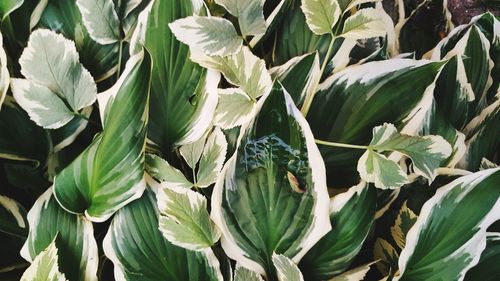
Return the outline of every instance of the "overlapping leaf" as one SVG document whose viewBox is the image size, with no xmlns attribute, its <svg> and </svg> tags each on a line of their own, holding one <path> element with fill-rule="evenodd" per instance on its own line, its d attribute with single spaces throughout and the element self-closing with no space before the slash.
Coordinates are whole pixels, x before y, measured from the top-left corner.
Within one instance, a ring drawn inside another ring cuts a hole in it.
<svg viewBox="0 0 500 281">
<path fill-rule="evenodd" d="M 365 8 L 367 9 L 362 9 L 346 20 L 344 24 L 341 36 L 347 38 L 356 40 L 383 36 L 387 33 L 385 24 L 383 20 L 383 12 L 379 10 L 371 8 Z"/>
<path fill-rule="evenodd" d="M 76 2 L 81 13 L 83 21 L 92 39 L 99 43 L 104 45 L 116 42 L 121 39 L 120 32 L 120 22 L 112 0 L 77 0 Z"/>
<path fill-rule="evenodd" d="M 331 33 L 333 28 L 339 19 L 341 15 L 341 10 L 338 1 L 332 0 L 302 0 L 301 8 L 306 18 L 306 22 L 309 27 L 315 34 L 320 35 Z"/>
<path fill-rule="evenodd" d="M 215 2 L 223 7 L 227 10 L 234 16 L 238 18 L 239 25 L 242 35 L 244 36 L 255 35 L 253 36 L 265 34 L 266 29 L 266 23 L 263 12 L 263 6 L 265 1 L 257 0 L 258 1 L 235 0 L 216 0 Z"/>
<path fill-rule="evenodd" d="M 277 277 L 279 281 L 304 281 L 302 274 L 296 264 L 292 260 L 287 257 L 283 255 L 273 254 L 272 259 L 277 272 Z"/>
<path fill-rule="evenodd" d="M 58 250 L 56 246 L 56 240 L 48 245 L 46 249 L 41 252 L 34 260 L 32 264 L 25 272 L 21 278 L 21 281 L 65 281 L 67 280 L 64 274 L 59 271 L 58 258 Z"/>
</svg>

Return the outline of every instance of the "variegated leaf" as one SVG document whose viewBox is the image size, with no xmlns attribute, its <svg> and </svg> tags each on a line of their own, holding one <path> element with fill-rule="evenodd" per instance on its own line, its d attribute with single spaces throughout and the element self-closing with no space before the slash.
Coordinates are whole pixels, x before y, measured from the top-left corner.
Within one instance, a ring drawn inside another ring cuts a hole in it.
<svg viewBox="0 0 500 281">
<path fill-rule="evenodd" d="M 272 259 L 277 272 L 277 277 L 279 281 L 304 281 L 302 274 L 296 264 L 292 260 L 287 257 L 283 255 L 273 254 Z"/>
<path fill-rule="evenodd" d="M 357 40 L 383 36 L 387 33 L 385 24 L 383 18 L 382 11 L 372 8 L 368 8 L 360 10 L 346 20 L 344 24 L 341 36 L 347 38 Z"/>
<path fill-rule="evenodd" d="M 77 0 L 76 2 L 82 16 L 83 22 L 92 39 L 101 44 L 110 44 L 121 40 L 120 29 L 120 21 L 116 12 L 114 4 L 112 0 Z"/>
<path fill-rule="evenodd" d="M 367 3 L 379 2 L 382 0 L 337 0 L 341 9 L 345 13 L 349 11 L 357 6 Z"/>
<path fill-rule="evenodd" d="M 477 265 L 471 268 L 466 274 L 464 280 L 467 281 L 473 281 L 477 280 L 486 281 L 495 281 L 500 274 L 500 269 L 498 266 L 498 260 L 500 260 L 500 233 L 496 232 L 492 232 L 487 234 L 487 244 L 485 250 L 481 253 L 481 257 Z"/>
<path fill-rule="evenodd" d="M 266 23 L 263 12 L 263 5 L 265 1 L 259 0 L 252 1 L 244 0 L 216 0 L 215 2 L 223 7 L 227 10 L 234 16 L 238 18 L 240 29 L 243 36 L 247 36 L 251 35 L 255 36 L 264 34 L 266 31 Z"/>
<path fill-rule="evenodd" d="M 242 48 L 242 39 L 238 35 L 231 22 L 225 19 L 216 17 L 211 17 L 191 16 L 185 18 L 179 19 L 169 24 L 169 26 L 176 38 L 180 41 L 192 47 L 200 48 L 206 55 L 215 56 L 227 56 L 235 54 Z"/>
<path fill-rule="evenodd" d="M 382 238 L 377 238 L 375 242 L 374 247 L 373 254 L 375 259 L 380 260 L 376 265 L 379 271 L 385 276 L 389 275 L 390 272 L 394 274 L 397 267 L 398 262 L 399 254 L 389 242 Z"/>
<path fill-rule="evenodd" d="M 207 201 L 205 197 L 198 193 L 189 189 L 175 188 L 166 187 L 159 190 L 157 196 L 160 213 L 159 222 L 159 228 L 168 241 L 177 246 L 196 251 L 202 251 L 208 249 L 218 241 L 221 234 L 210 218 L 207 209 Z"/>
<path fill-rule="evenodd" d="M 3 37 L 1 31 L 0 33 L 0 110 L 2 107 L 2 105 L 8 90 L 10 82 L 10 75 L 7 66 L 7 57 L 3 47 Z"/>
<path fill-rule="evenodd" d="M 244 124 L 249 122 L 253 116 L 256 106 L 256 101 L 252 100 L 244 91 L 239 88 L 230 88 L 226 89 L 219 89 L 219 101 L 216 109 L 215 122 L 216 125 L 224 129 L 230 129 Z"/>
<path fill-rule="evenodd" d="M 34 260 L 31 266 L 26 270 L 21 278 L 21 281 L 65 281 L 67 280 L 64 274 L 59 271 L 58 258 L 58 250 L 56 246 L 56 240 L 48 245 L 46 249 L 41 252 Z"/>
<path fill-rule="evenodd" d="M 145 161 L 146 167 L 146 171 L 154 178 L 161 182 L 164 186 L 168 187 L 177 188 L 184 188 L 188 189 L 193 187 L 193 183 L 188 180 L 181 171 L 170 165 L 167 161 L 156 155 L 146 154 Z"/>
<path fill-rule="evenodd" d="M 401 208 L 395 222 L 394 226 L 391 227 L 391 234 L 398 247 L 403 250 L 406 240 L 406 235 L 410 229 L 416 221 L 418 217 L 412 210 L 407 207 L 407 203 L 406 200 Z"/>
<path fill-rule="evenodd" d="M 236 265 L 234 275 L 234 281 L 264 281 L 264 280 L 261 275 L 242 266 L 238 263 L 236 263 Z"/>
<path fill-rule="evenodd" d="M 374 183 L 377 188 L 386 189 L 394 189 L 400 187 L 408 182 L 407 175 L 397 163 L 389 159 L 385 156 L 370 149 L 368 149 L 361 157 L 358 162 L 357 168 L 361 178 L 365 181 L 372 183 Z"/>
<path fill-rule="evenodd" d="M 331 33 L 333 28 L 338 21 L 341 14 L 341 10 L 339 6 L 338 1 L 334 0 L 302 0 L 301 8 L 306 18 L 306 22 L 309 27 L 311 31 L 318 35 L 326 34 Z"/>
<path fill-rule="evenodd" d="M 213 131 L 209 136 L 204 147 L 199 164 L 198 173 L 197 171 L 195 185 L 197 187 L 206 187 L 214 183 L 217 179 L 224 163 L 225 158 L 227 150 L 227 142 L 223 133 L 220 128 L 216 127 Z"/>
</svg>

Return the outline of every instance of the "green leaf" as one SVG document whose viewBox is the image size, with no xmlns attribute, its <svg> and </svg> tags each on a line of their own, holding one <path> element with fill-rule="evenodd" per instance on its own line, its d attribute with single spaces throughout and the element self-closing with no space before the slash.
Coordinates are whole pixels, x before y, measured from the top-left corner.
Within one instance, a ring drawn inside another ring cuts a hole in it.
<svg viewBox="0 0 500 281">
<path fill-rule="evenodd" d="M 138 25 L 132 39 L 130 50 L 133 54 L 136 48 L 143 45 L 149 51 L 154 62 L 153 67 L 151 89 L 150 118 L 148 134 L 148 139 L 158 146 L 165 159 L 173 161 L 175 155 L 171 152 L 178 146 L 198 140 L 208 129 L 213 124 L 212 119 L 217 103 L 217 86 L 220 80 L 220 75 L 214 71 L 206 70 L 189 60 L 189 47 L 177 40 L 170 29 L 168 24 L 178 19 L 193 15 L 200 9 L 196 1 L 185 0 L 177 1 L 153 1 L 148 6 L 139 16 Z"/>
<path fill-rule="evenodd" d="M 146 166 L 146 171 L 154 178 L 161 182 L 163 185 L 174 188 L 189 188 L 193 187 L 193 183 L 188 180 L 181 171 L 173 167 L 165 160 L 155 155 L 146 154 L 145 160 Z"/>
<path fill-rule="evenodd" d="M 192 47 L 200 48 L 206 55 L 217 56 L 226 56 L 236 54 L 241 48 L 242 44 L 242 40 L 238 35 L 231 22 L 225 19 L 216 17 L 209 17 L 192 16 L 180 19 L 179 19 L 169 24 L 169 26 L 176 38 L 180 41 Z"/>
<path fill-rule="evenodd" d="M 498 266 L 498 261 L 500 258 L 500 233 L 487 233 L 487 242 L 486 247 L 482 253 L 478 264 L 471 268 L 466 274 L 464 280 L 467 281 L 481 280 L 484 281 L 494 281 L 500 273 L 500 270 Z"/>
<path fill-rule="evenodd" d="M 358 162 L 357 168 L 361 178 L 365 181 L 375 184 L 376 187 L 382 189 L 394 189 L 400 187 L 409 182 L 408 181 L 407 175 L 397 163 L 389 159 L 385 156 L 370 149 L 368 149 L 361 157 Z"/>
<path fill-rule="evenodd" d="M 2 21 L 6 19 L 9 15 L 11 13 L 20 7 L 24 2 L 24 0 L 3 0 L 1 4 L 0 2 L 0 21 Z"/>
<path fill-rule="evenodd" d="M 91 105 L 95 102 L 97 91 L 95 83 L 91 75 L 79 62 L 79 57 L 74 43 L 60 35 L 48 30 L 38 29 L 31 34 L 29 42 L 20 59 L 21 72 L 27 79 L 12 79 L 12 90 L 16 100 L 37 124 L 43 127 L 53 129 L 61 127 L 73 119 L 75 115 L 79 115 L 79 110 Z"/>
<path fill-rule="evenodd" d="M 306 22 L 309 27 L 311 31 L 318 35 L 324 35 L 322 34 L 332 33 L 333 28 L 340 18 L 341 10 L 339 6 L 337 1 L 333 0 L 302 0 L 301 8 L 306 18 Z"/>
<path fill-rule="evenodd" d="M 67 280 L 64 274 L 59 271 L 58 258 L 58 250 L 56 246 L 56 239 L 52 243 L 35 258 L 31 266 L 26 270 L 21 278 L 21 281 L 65 281 Z"/>
<path fill-rule="evenodd" d="M 23 238 L 27 237 L 28 232 L 26 216 L 26 210 L 19 203 L 12 199 L 6 196 L 0 195 L 0 231 L 7 234 L 17 236 Z"/>
<path fill-rule="evenodd" d="M 121 39 L 120 32 L 120 21 L 117 14 L 112 0 L 77 0 L 76 3 L 82 15 L 83 22 L 92 39 L 98 43 L 104 45 L 114 43 Z"/>
<path fill-rule="evenodd" d="M 222 246 L 228 256 L 247 268 L 274 280 L 276 273 L 271 261 L 273 253 L 282 253 L 296 262 L 330 229 L 328 217 L 328 197 L 325 179 L 325 171 L 313 137 L 306 122 L 298 109 L 294 106 L 293 101 L 279 83 L 275 82 L 273 90 L 260 99 L 257 106 L 257 113 L 252 122 L 244 126 L 241 130 L 236 152 L 226 163 L 216 183 L 212 197 L 211 217 L 222 232 Z"/>
<path fill-rule="evenodd" d="M 197 173 L 196 182 L 196 187 L 206 187 L 210 185 L 216 181 L 223 166 L 227 150 L 227 142 L 224 135 L 220 129 L 217 126 L 209 136 L 204 147 L 199 164 L 199 168 Z"/>
<path fill-rule="evenodd" d="M 490 169 L 459 178 L 438 189 L 435 195 L 424 204 L 416 222 L 407 235 L 405 247 L 401 253 L 399 261 L 399 267 L 400 275 L 393 280 L 459 280 L 463 278 L 468 269 L 475 265 L 479 259 L 482 252 L 486 245 L 486 229 L 494 222 L 500 219 L 500 190 L 498 186 L 500 182 L 500 169 Z"/>
<path fill-rule="evenodd" d="M 80 215 L 71 214 L 62 209 L 52 194 L 53 190 L 50 188 L 38 198 L 31 209 L 28 213 L 29 230 L 29 235 L 21 251 L 21 256 L 31 262 L 51 244 L 56 238 L 59 251 L 59 267 L 61 271 L 70 280 L 79 280 L 84 281 L 93 280 L 97 281 L 98 253 L 97 244 L 94 237 L 94 232 L 92 223 Z"/>
<path fill-rule="evenodd" d="M 277 276 L 279 281 L 304 281 L 302 274 L 296 264 L 292 260 L 287 257 L 283 255 L 273 254 L 272 259 L 277 272 Z"/>
<path fill-rule="evenodd" d="M 191 56 L 191 60 L 207 68 L 213 69 L 222 73 L 227 80 L 232 84 L 239 87 L 254 100 L 268 91 L 272 84 L 271 77 L 268 72 L 264 61 L 252 53 L 249 48 L 245 46 L 236 54 L 232 56 L 224 57 L 217 56 L 213 57 L 206 56 L 201 52 L 194 50 Z"/>
<path fill-rule="evenodd" d="M 263 12 L 263 5 L 265 1 L 258 0 L 254 1 L 240 0 L 215 0 L 216 3 L 222 6 L 234 16 L 238 18 L 239 25 L 241 32 L 244 37 L 253 35 L 253 36 L 265 34 L 266 30 L 266 23 Z"/>
<path fill-rule="evenodd" d="M 196 168 L 197 163 L 198 163 L 203 152 L 204 147 L 207 140 L 207 136 L 208 132 L 199 139 L 194 142 L 185 144 L 180 147 L 179 151 L 182 157 L 186 162 L 191 169 L 195 170 Z"/>
<path fill-rule="evenodd" d="M 308 280 L 327 280 L 347 270 L 358 254 L 369 232 L 374 221 L 377 202 L 376 189 L 364 182 L 358 185 L 350 188 L 349 190 L 334 197 L 330 202 L 330 222 L 333 229 L 329 232 L 310 249 L 298 265 Z"/>
<path fill-rule="evenodd" d="M 408 232 L 415 223 L 418 217 L 412 210 L 407 207 L 407 203 L 406 200 L 401 208 L 395 222 L 394 226 L 391 227 L 391 235 L 394 240 L 399 248 L 402 249 L 404 248 L 406 242 L 406 236 Z"/>
<path fill-rule="evenodd" d="M 387 33 L 385 24 L 383 20 L 383 12 L 379 10 L 372 8 L 367 8 L 360 10 L 350 17 L 344 22 L 343 28 L 341 36 L 345 38 L 354 39 L 354 40 L 365 39 L 375 37 L 382 37 Z"/>
<path fill-rule="evenodd" d="M 221 234 L 210 218 L 207 209 L 207 202 L 205 197 L 198 193 L 189 189 L 175 188 L 166 187 L 159 190 L 157 196 L 160 213 L 159 224 L 159 228 L 167 240 L 177 246 L 196 251 L 202 251 L 208 249 L 216 243 L 219 239 Z"/>
<path fill-rule="evenodd" d="M 234 281 L 264 281 L 264 280 L 261 275 L 242 266 L 238 263 L 236 263 L 236 265 L 234 275 Z"/>
<path fill-rule="evenodd" d="M 114 272 L 116 280 L 154 281 L 159 280 L 209 280 L 217 281 L 222 279 L 218 261 L 211 249 L 203 251 L 191 251 L 174 245 L 164 238 L 159 229 L 159 214 L 154 193 L 148 188 L 141 198 L 129 204 L 117 212 L 104 239 L 103 246 L 105 254 L 113 263 L 115 268 Z"/>
<path fill-rule="evenodd" d="M 0 34 L 0 109 L 1 111 L 3 101 L 4 101 L 10 82 L 10 75 L 7 66 L 7 57 L 5 51 L 3 47 L 3 37 L 1 31 Z"/>
<path fill-rule="evenodd" d="M 398 133 L 396 127 L 391 124 L 386 123 L 373 129 L 373 137 L 369 147 L 380 152 L 387 151 L 397 151 L 409 157 L 412 161 L 414 170 L 416 174 L 423 176 L 431 182 L 435 179 L 437 167 L 438 169 L 441 163 L 451 155 L 452 151 L 450 144 L 445 141 L 441 136 L 411 136 Z"/>
<path fill-rule="evenodd" d="M 227 89 L 219 89 L 219 101 L 216 110 L 214 124 L 224 129 L 230 129 L 244 124 L 250 121 L 254 114 L 256 106 L 256 102 L 249 97 L 244 91 L 239 88 L 229 88 Z"/>
<path fill-rule="evenodd" d="M 141 195 L 145 187 L 144 178 L 144 153 L 147 123 L 149 88 L 151 69 L 151 59 L 149 54 L 141 52 L 130 59 L 120 80 L 109 90 L 105 93 L 100 94 L 99 101 L 104 128 L 104 132 L 96 137 L 90 146 L 55 178 L 54 193 L 60 204 L 67 210 L 73 213 L 83 213 L 93 221 L 104 221 L 120 208 Z M 120 142 L 116 142 L 117 135 L 122 137 Z"/>
</svg>

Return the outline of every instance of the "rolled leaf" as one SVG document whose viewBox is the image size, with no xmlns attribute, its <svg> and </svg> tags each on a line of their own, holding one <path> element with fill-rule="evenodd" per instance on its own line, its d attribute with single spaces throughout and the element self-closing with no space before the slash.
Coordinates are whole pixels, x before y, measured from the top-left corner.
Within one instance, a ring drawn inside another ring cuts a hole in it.
<svg viewBox="0 0 500 281">
<path fill-rule="evenodd" d="M 79 214 L 83 213 L 93 221 L 104 221 L 120 208 L 129 202 L 140 197 L 145 187 L 143 176 L 144 172 L 144 147 L 146 135 L 148 110 L 149 85 L 151 74 L 151 59 L 148 53 L 139 53 L 128 61 L 125 71 L 118 82 L 107 92 L 100 95 L 101 114 L 105 131 L 96 137 L 90 146 L 55 178 L 54 191 L 55 196 L 63 208 L 70 212 Z M 117 136 L 122 136 L 120 142 L 116 142 Z"/>
<path fill-rule="evenodd" d="M 247 268 L 264 275 L 271 279 L 276 278 L 276 272 L 271 261 L 273 253 L 281 253 L 296 262 L 331 228 L 328 218 L 328 197 L 325 180 L 325 171 L 313 137 L 302 115 L 294 105 L 293 100 L 277 81 L 272 91 L 259 100 L 257 114 L 253 121 L 242 128 L 236 152 L 228 161 L 216 183 L 212 198 L 212 211 L 211 216 L 222 232 L 222 246 L 228 255 Z"/>
</svg>

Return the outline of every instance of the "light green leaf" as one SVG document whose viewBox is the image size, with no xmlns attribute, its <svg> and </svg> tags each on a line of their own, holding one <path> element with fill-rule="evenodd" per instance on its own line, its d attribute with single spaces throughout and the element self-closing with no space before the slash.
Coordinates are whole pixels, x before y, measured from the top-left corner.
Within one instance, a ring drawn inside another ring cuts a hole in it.
<svg viewBox="0 0 500 281">
<path fill-rule="evenodd" d="M 152 63 L 149 54 L 142 52 L 129 59 L 124 72 L 117 83 L 106 92 L 99 95 L 99 101 L 104 130 L 102 134 L 97 135 L 91 145 L 84 151 L 68 166 L 56 176 L 54 183 L 54 194 L 58 201 L 67 211 L 79 214 L 83 213 L 93 221 L 104 221 L 120 208 L 129 202 L 140 197 L 145 187 L 144 176 L 144 154 L 148 114 L 149 87 Z M 120 142 L 115 140 L 120 136 Z"/>
<path fill-rule="evenodd" d="M 210 185 L 216 181 L 218 177 L 223 166 L 227 150 L 227 142 L 223 133 L 220 128 L 216 127 L 215 128 L 208 138 L 202 153 L 197 174 L 196 187 L 206 187 Z"/>
<path fill-rule="evenodd" d="M 250 121 L 253 116 L 256 106 L 256 102 L 249 97 L 244 91 L 239 88 L 229 88 L 227 89 L 219 89 L 219 101 L 216 109 L 215 118 L 215 125 L 219 126 L 224 129 L 230 129 L 244 124 Z"/>
<path fill-rule="evenodd" d="M 164 237 L 159 229 L 159 213 L 154 193 L 148 187 L 141 198 L 120 209 L 113 218 L 111 224 L 103 242 L 104 253 L 114 263 L 114 275 L 116 280 L 145 281 L 172 280 L 197 280 L 218 281 L 223 280 L 219 262 L 211 249 L 207 249 L 203 251 L 192 251 L 173 245 Z M 155 186 L 155 190 L 160 189 Z"/>
<path fill-rule="evenodd" d="M 10 198 L 2 195 L 0 195 L 0 232 L 24 238 L 26 237 L 28 232 L 26 216 L 26 212 L 22 205 Z"/>
<path fill-rule="evenodd" d="M 304 281 L 302 274 L 296 264 L 292 260 L 287 257 L 283 255 L 274 253 L 272 257 L 273 263 L 275 267 L 277 272 L 277 276 L 279 281 Z"/>
<path fill-rule="evenodd" d="M 374 261 L 354 268 L 341 274 L 337 276 L 328 281 L 361 281 L 365 280 L 365 277 L 368 272 L 373 264 L 377 263 L 377 261 Z"/>
<path fill-rule="evenodd" d="M 146 154 L 145 160 L 146 166 L 146 171 L 154 178 L 161 182 L 163 186 L 172 187 L 186 188 L 188 189 L 192 187 L 193 185 L 184 175 L 181 171 L 171 166 L 167 161 L 156 155 Z"/>
<path fill-rule="evenodd" d="M 306 22 L 309 27 L 311 31 L 318 35 L 332 33 L 332 29 L 338 21 L 341 14 L 341 10 L 336 0 L 302 0 L 301 8 L 306 18 Z"/>
<path fill-rule="evenodd" d="M 56 246 L 56 239 L 52 243 L 35 258 L 31 266 L 26 270 L 21 278 L 21 281 L 65 281 L 67 280 L 64 274 L 59 271 L 58 258 L 58 250 Z"/>
<path fill-rule="evenodd" d="M 76 2 L 81 13 L 84 24 L 92 39 L 99 43 L 104 45 L 113 43 L 118 41 L 121 39 L 120 32 L 120 21 L 117 14 L 112 0 L 77 0 Z"/>
<path fill-rule="evenodd" d="M 53 129 L 58 128 L 69 122 L 75 115 L 79 115 L 79 110 L 93 104 L 96 98 L 97 91 L 95 83 L 91 75 L 79 62 L 79 57 L 73 42 L 66 39 L 61 35 L 48 30 L 39 29 L 31 33 L 28 45 L 24 50 L 19 62 L 21 66 L 21 72 L 28 80 L 13 80 L 12 87 L 14 96 L 21 106 L 38 125 Z M 54 111 L 57 116 L 51 116 L 48 111 Z"/>
<path fill-rule="evenodd" d="M 0 4 L 0 21 L 2 21 L 11 13 L 20 7 L 24 2 L 24 0 L 2 0 Z"/>
<path fill-rule="evenodd" d="M 242 40 L 238 35 L 231 22 L 225 19 L 216 17 L 209 17 L 191 16 L 185 18 L 179 19 L 169 24 L 169 26 L 176 38 L 180 41 L 192 47 L 200 48 L 206 55 L 215 56 L 226 56 L 235 54 L 242 48 Z"/>
<path fill-rule="evenodd" d="M 449 143 L 444 140 L 441 136 L 411 136 L 398 133 L 394 125 L 386 123 L 384 125 L 375 127 L 373 130 L 373 138 L 369 146 L 370 148 L 381 152 L 386 151 L 396 151 L 405 154 L 412 160 L 414 170 L 417 174 L 425 177 L 430 183 L 435 179 L 437 167 L 438 169 L 441 163 L 447 159 L 452 154 L 452 149 Z"/>
<path fill-rule="evenodd" d="M 266 31 L 266 23 L 263 12 L 263 5 L 265 1 L 259 0 L 252 1 L 244 0 L 215 0 L 216 3 L 222 6 L 234 16 L 238 18 L 238 20 L 241 32 L 244 37 L 252 35 L 255 36 L 264 34 Z"/>
<path fill-rule="evenodd" d="M 399 267 L 400 275 L 393 278 L 400 281 L 407 280 L 417 281 L 422 280 L 462 280 L 467 270 L 476 264 L 486 245 L 487 228 L 493 223 L 500 219 L 500 191 L 498 187 L 500 182 L 500 168 L 482 171 L 461 177 L 438 189 L 435 195 L 424 204 L 416 222 L 407 235 L 405 247 L 402 251 L 399 260 Z"/>
<path fill-rule="evenodd" d="M 395 222 L 394 226 L 391 227 L 391 233 L 392 237 L 400 249 L 404 249 L 406 239 L 406 235 L 410 229 L 416 221 L 418 217 L 412 210 L 407 207 L 407 203 L 406 200 L 401 208 Z"/>
<path fill-rule="evenodd" d="M 368 8 L 360 10 L 346 20 L 344 24 L 341 36 L 345 38 L 354 39 L 354 40 L 365 39 L 375 37 L 382 37 L 387 33 L 385 24 L 383 20 L 383 12 L 379 10 L 372 8 Z"/>
<path fill-rule="evenodd" d="M 0 33 L 0 110 L 1 110 L 3 102 L 7 93 L 8 87 L 9 89 L 10 79 L 10 75 L 7 66 L 7 57 L 3 47 L 3 37 L 1 31 Z"/>
<path fill-rule="evenodd" d="M 261 59 L 253 54 L 249 48 L 245 46 L 235 55 L 226 57 L 210 57 L 205 55 L 201 52 L 192 49 L 191 60 L 199 64 L 204 67 L 213 69 L 222 73 L 227 80 L 232 84 L 239 87 L 254 100 L 261 96 L 268 91 L 272 84 L 271 77 L 266 68 L 265 62 Z"/>
<path fill-rule="evenodd" d="M 264 280 L 261 275 L 242 266 L 238 263 L 236 263 L 236 265 L 234 275 L 234 281 L 264 281 Z"/>
<path fill-rule="evenodd" d="M 194 142 L 185 144 L 183 145 L 179 148 L 179 152 L 186 162 L 191 169 L 196 169 L 196 165 L 199 161 L 204 147 L 207 140 L 207 134 L 205 134 L 199 139 Z"/>
<path fill-rule="evenodd" d="M 175 188 L 166 187 L 159 190 L 157 196 L 160 213 L 159 222 L 159 228 L 168 241 L 177 246 L 196 251 L 202 251 L 208 249 L 218 241 L 221 235 L 220 232 L 210 218 L 207 209 L 207 201 L 205 197 L 198 193 L 189 189 Z"/>
<path fill-rule="evenodd" d="M 362 182 L 356 186 L 350 188 L 346 192 L 336 195 L 330 202 L 330 222 L 333 227 L 331 231 L 321 238 L 299 263 L 299 267 L 308 280 L 314 281 L 329 280 L 333 277 L 347 270 L 358 254 L 374 222 L 377 203 L 377 194 L 376 189 L 365 182 Z"/>
<path fill-rule="evenodd" d="M 276 270 L 271 261 L 273 253 L 281 253 L 291 258 L 294 262 L 298 262 L 305 254 L 330 228 L 328 205 L 328 196 L 325 179 L 326 173 L 313 136 L 303 116 L 295 106 L 292 99 L 279 83 L 275 82 L 273 89 L 258 101 L 256 115 L 252 121 L 242 127 L 238 138 L 236 151 L 226 163 L 216 183 L 212 196 L 211 217 L 222 232 L 221 244 L 227 255 L 249 269 L 265 276 L 273 281 L 276 277 Z"/>
<path fill-rule="evenodd" d="M 408 182 L 407 175 L 397 163 L 387 158 L 387 157 L 372 150 L 368 149 L 361 157 L 358 162 L 357 168 L 361 178 L 367 182 L 374 183 L 377 188 L 386 189 L 394 189 L 400 187 Z"/>
<path fill-rule="evenodd" d="M 50 188 L 38 198 L 31 209 L 28 213 L 29 231 L 29 235 L 21 251 L 21 256 L 25 259 L 31 262 L 56 239 L 58 248 L 65 250 L 59 252 L 59 269 L 69 280 L 76 281 L 97 281 L 97 269 L 99 260 L 97 244 L 94 235 L 94 231 L 92 223 L 80 215 L 71 214 L 62 209 L 52 194 L 54 189 Z"/>
</svg>

